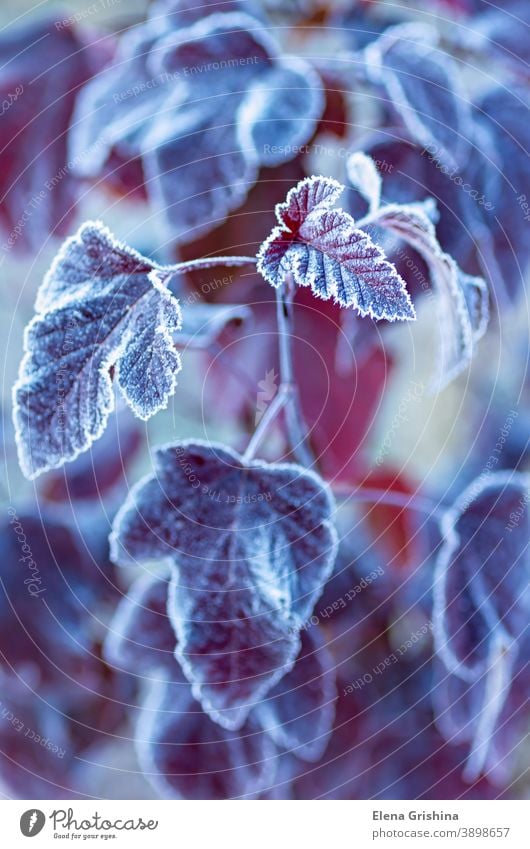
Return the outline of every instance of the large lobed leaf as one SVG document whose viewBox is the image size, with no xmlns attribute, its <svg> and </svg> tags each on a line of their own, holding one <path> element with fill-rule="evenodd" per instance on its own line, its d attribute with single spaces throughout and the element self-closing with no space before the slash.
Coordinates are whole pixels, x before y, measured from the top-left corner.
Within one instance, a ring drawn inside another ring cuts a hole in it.
<svg viewBox="0 0 530 849">
<path fill-rule="evenodd" d="M 331 209 L 344 187 L 333 179 L 322 177 L 311 177 L 303 180 L 288 193 L 286 201 L 275 206 L 279 224 L 262 246 L 258 255 L 258 269 L 267 281 L 278 289 L 291 274 L 298 286 L 310 286 L 315 295 L 326 300 L 333 299 L 343 307 L 353 306 L 363 315 L 378 319 L 396 320 L 415 319 L 415 313 L 404 283 L 393 265 L 385 260 L 384 253 L 363 230 L 356 228 L 353 218 L 341 209 Z"/>
<path fill-rule="evenodd" d="M 100 176 L 114 156 L 126 163 L 141 157 L 148 195 L 162 211 L 173 239 L 184 244 L 213 229 L 243 202 L 262 165 L 272 166 L 295 158 L 300 145 L 306 143 L 313 133 L 325 105 L 320 78 L 305 61 L 279 55 L 278 48 L 257 19 L 235 12 L 208 15 L 190 26 L 183 26 L 184 4 L 157 5 L 146 24 L 123 37 L 117 61 L 97 77 L 82 92 L 71 136 L 71 156 L 76 159 L 78 174 L 89 177 Z M 222 4 L 222 8 L 230 8 L 236 4 Z"/>
<path fill-rule="evenodd" d="M 122 393 L 135 415 L 145 420 L 166 406 L 175 387 L 181 359 L 174 348 L 171 333 L 179 329 L 181 320 L 179 303 L 164 286 L 168 272 L 117 241 L 103 225 L 89 222 L 81 227 L 77 234 L 66 242 L 47 275 L 37 298 L 37 314 L 25 331 L 25 353 L 14 390 L 14 416 L 20 463 L 25 474 L 31 478 L 76 457 L 102 434 L 114 405 L 110 370 L 112 366 Z"/>
<path fill-rule="evenodd" d="M 173 574 L 168 611 L 178 639 L 176 654 L 198 700 L 215 721 L 229 728 L 240 728 L 252 707 L 291 669 L 300 648 L 299 632 L 332 569 L 336 547 L 335 532 L 330 522 L 333 508 L 329 493 L 317 476 L 297 466 L 247 462 L 225 446 L 195 442 L 179 442 L 156 451 L 156 475 L 147 477 L 136 486 L 116 518 L 110 547 L 113 560 L 125 564 L 163 558 L 171 564 Z"/>
</svg>

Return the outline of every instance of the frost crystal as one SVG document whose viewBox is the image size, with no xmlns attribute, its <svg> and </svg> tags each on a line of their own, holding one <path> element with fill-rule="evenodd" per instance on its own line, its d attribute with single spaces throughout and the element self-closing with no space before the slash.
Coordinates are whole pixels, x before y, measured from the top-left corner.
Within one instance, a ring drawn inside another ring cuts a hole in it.
<svg viewBox="0 0 530 849">
<path fill-rule="evenodd" d="M 37 298 L 37 313 L 25 331 L 25 353 L 14 389 L 14 417 L 21 468 L 30 479 L 75 458 L 101 436 L 114 405 L 111 373 L 112 367 L 122 393 L 135 415 L 145 420 L 165 407 L 176 386 L 176 376 L 180 368 L 180 358 L 174 347 L 171 334 L 180 328 L 181 318 L 179 303 L 164 286 L 166 271 L 123 244 L 118 243 L 102 224 L 89 222 L 82 226 L 75 236 L 66 241 L 46 277 Z"/>
</svg>

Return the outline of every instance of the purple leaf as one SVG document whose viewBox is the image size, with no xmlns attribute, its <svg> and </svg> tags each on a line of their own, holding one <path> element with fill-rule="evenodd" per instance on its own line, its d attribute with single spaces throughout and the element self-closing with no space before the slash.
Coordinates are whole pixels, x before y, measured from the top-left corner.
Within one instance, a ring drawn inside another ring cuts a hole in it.
<svg viewBox="0 0 530 849">
<path fill-rule="evenodd" d="M 42 512 L 33 514 L 27 510 L 18 512 L 9 507 L 8 516 L 0 526 L 0 643 L 2 647 L 2 663 L 18 669 L 26 662 L 38 666 L 42 680 L 57 676 L 81 675 L 81 669 L 94 667 L 94 660 L 91 651 L 93 641 L 92 612 L 97 604 L 114 598 L 108 573 L 92 560 L 81 537 L 73 529 Z"/>
<path fill-rule="evenodd" d="M 317 761 L 325 750 L 334 723 L 336 691 L 333 660 L 316 628 L 302 633 L 302 648 L 293 669 L 271 690 L 256 709 L 256 713 L 261 723 L 278 746 L 292 752 L 297 757 L 307 761 Z"/>
<path fill-rule="evenodd" d="M 530 22 L 529 7 L 525 0 L 516 0 L 513 2 L 497 7 L 493 4 L 487 6 L 470 22 L 473 28 L 469 31 L 466 26 L 465 40 L 471 50 L 482 50 L 487 58 L 494 57 L 503 63 L 513 72 L 524 79 L 529 79 L 529 63 L 530 55 L 527 35 Z"/>
<path fill-rule="evenodd" d="M 138 725 L 136 743 L 140 764 L 144 773 L 155 789 L 163 798 L 210 799 L 253 798 L 273 782 L 276 769 L 276 749 L 271 739 L 251 717 L 239 732 L 230 732 L 216 724 L 203 713 L 199 704 L 192 697 L 190 691 L 176 685 L 158 683 L 153 688 Z"/>
<path fill-rule="evenodd" d="M 438 707 L 445 702 L 445 712 L 471 746 L 466 773 L 471 780 L 486 767 L 496 767 L 491 758 L 491 743 L 501 715 L 510 697 L 511 682 L 519 663 L 527 663 L 529 640 L 530 588 L 529 529 L 530 477 L 524 473 L 503 473 L 492 474 L 487 480 L 477 479 L 464 491 L 453 507 L 446 514 L 440 526 L 445 540 L 435 569 L 434 623 L 435 648 L 448 673 L 438 684 Z M 454 711 L 449 709 L 452 697 L 457 703 Z M 442 715 L 440 722 L 442 730 L 447 716 Z"/>
<path fill-rule="evenodd" d="M 25 332 L 25 354 L 14 390 L 15 403 L 14 414 L 20 463 L 23 471 L 30 478 L 75 458 L 103 433 L 114 404 L 110 368 L 114 366 L 120 390 L 136 416 L 145 420 L 165 407 L 175 388 L 180 359 L 170 335 L 180 327 L 180 309 L 177 301 L 164 286 L 167 272 L 125 245 L 118 243 L 104 226 L 98 223 L 86 223 L 62 248 L 46 277 L 37 299 L 37 313 Z"/>
<path fill-rule="evenodd" d="M 118 61 L 85 88 L 78 108 L 71 140 L 71 155 L 79 160 L 82 175 L 95 177 L 101 174 L 113 151 L 130 158 L 142 157 L 148 195 L 162 211 L 172 239 L 184 244 L 213 229 L 243 202 L 256 180 L 260 166 L 276 164 L 296 158 L 300 146 L 310 139 L 325 106 L 320 78 L 304 60 L 280 57 L 275 43 L 256 19 L 240 13 L 213 14 L 187 28 L 172 29 L 181 19 L 157 17 L 123 40 Z"/>
<path fill-rule="evenodd" d="M 478 104 L 476 119 L 484 129 L 488 152 L 492 151 L 482 168 L 484 181 L 487 185 L 487 195 L 493 209 L 483 220 L 490 233 L 491 245 L 483 261 L 495 287 L 503 282 L 505 291 L 499 290 L 499 296 L 506 295 L 515 303 L 526 286 L 526 272 L 530 263 L 530 244 L 528 240 L 528 223 L 530 219 L 530 182 L 528 166 L 528 157 L 530 149 L 529 115 L 530 101 L 527 86 L 513 85 L 509 90 L 503 85 L 490 90 Z"/>
<path fill-rule="evenodd" d="M 302 632 L 302 647 L 294 666 L 253 710 L 250 714 L 266 731 L 279 748 L 290 750 L 299 758 L 308 761 L 318 760 L 325 748 L 333 725 L 336 694 L 333 662 L 317 629 Z M 105 646 L 105 654 L 110 664 L 150 679 L 150 672 L 162 672 L 165 680 L 181 686 L 173 688 L 177 704 L 188 697 L 184 694 L 190 690 L 190 685 L 183 676 L 175 657 L 176 637 L 167 612 L 168 583 L 166 579 L 151 575 L 145 575 L 136 581 L 126 597 L 122 600 L 111 623 Z M 211 727 L 211 720 L 203 713 L 204 722 L 207 728 Z M 175 743 L 180 737 L 179 729 L 175 727 Z M 195 712 L 200 709 L 197 703 Z"/>
<path fill-rule="evenodd" d="M 370 223 L 386 228 L 405 241 L 419 253 L 427 264 L 436 298 L 440 324 L 440 380 L 443 386 L 465 369 L 472 360 L 475 345 L 485 332 L 488 321 L 488 292 L 485 282 L 481 279 L 464 274 L 450 255 L 441 250 L 432 221 L 433 201 L 429 200 L 422 203 L 402 205 L 392 204 L 384 206 L 370 218 Z"/>
<path fill-rule="evenodd" d="M 331 209 L 344 187 L 336 181 L 325 177 L 311 177 L 303 180 L 288 193 L 286 201 L 276 206 L 276 214 L 280 224 L 260 248 L 257 267 L 265 279 L 278 289 L 290 274 L 298 286 L 310 286 L 315 296 L 328 300 L 332 298 L 343 307 L 353 306 L 363 315 L 378 319 L 396 320 L 415 319 L 415 313 L 404 283 L 392 264 L 386 261 L 383 252 L 364 231 L 356 228 L 353 218 L 341 209 Z"/>
<path fill-rule="evenodd" d="M 154 0 L 149 9 L 149 20 L 155 20 L 165 24 L 169 23 L 174 27 L 180 27 L 190 25 L 204 18 L 209 14 L 215 14 L 235 12 L 244 12 L 260 18 L 261 13 L 257 5 L 251 0 Z"/>
<path fill-rule="evenodd" d="M 0 166 L 0 223 L 7 237 L 3 247 L 4 252 L 22 249 L 40 251 L 50 234 L 64 236 L 68 230 L 74 213 L 77 190 L 67 152 L 67 132 L 78 90 L 91 76 L 93 63 L 100 61 L 98 48 L 86 46 L 71 26 L 56 27 L 54 19 L 19 28 L 4 28 L 0 40 L 0 76 L 2 135 Z"/>
<path fill-rule="evenodd" d="M 111 623 L 105 645 L 105 653 L 109 662 L 128 671 L 146 674 L 149 670 L 164 669 L 166 673 L 172 672 L 179 681 L 177 674 L 179 668 L 174 656 L 176 637 L 167 612 L 168 598 L 168 579 L 148 574 L 138 579 L 119 605 Z"/>
<path fill-rule="evenodd" d="M 167 30 L 159 23 L 149 22 L 142 27 L 136 27 L 122 35 L 114 62 L 98 74 L 80 91 L 69 136 L 69 150 L 75 173 L 81 177 L 92 177 L 100 174 L 113 152 L 126 159 L 137 155 L 138 144 L 146 128 L 146 122 L 151 121 L 167 95 L 169 78 L 151 75 L 146 65 L 146 57 L 159 38 Z M 171 86 L 172 91 L 184 93 L 184 84 L 175 78 Z"/>
<path fill-rule="evenodd" d="M 330 496 L 319 478 L 297 466 L 247 462 L 225 446 L 197 442 L 180 442 L 156 451 L 156 475 L 145 478 L 133 490 L 115 520 L 111 544 L 112 560 L 125 564 L 164 558 L 174 569 L 168 610 L 178 639 L 176 654 L 197 698 L 215 721 L 229 728 L 240 727 L 254 704 L 293 667 L 299 648 L 299 632 L 332 569 L 335 553 L 335 532 L 330 522 L 333 508 Z"/>
<path fill-rule="evenodd" d="M 432 27 L 416 24 L 405 24 L 388 29 L 380 39 L 367 48 L 366 57 L 368 71 L 374 81 L 383 84 L 392 103 L 414 140 L 424 147 L 444 165 L 451 167 L 465 164 L 470 154 L 470 141 L 473 129 L 469 102 L 459 83 L 459 69 L 453 59 L 435 46 L 438 39 L 435 31 Z"/>
</svg>

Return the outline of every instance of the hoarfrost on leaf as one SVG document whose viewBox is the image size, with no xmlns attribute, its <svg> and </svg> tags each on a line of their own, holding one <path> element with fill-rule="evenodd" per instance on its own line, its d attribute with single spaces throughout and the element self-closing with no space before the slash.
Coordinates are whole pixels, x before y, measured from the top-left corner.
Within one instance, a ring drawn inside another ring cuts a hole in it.
<svg viewBox="0 0 530 849">
<path fill-rule="evenodd" d="M 178 639 L 176 655 L 193 687 L 194 694 L 215 721 L 229 728 L 241 727 L 251 709 L 269 689 L 292 668 L 300 648 L 299 633 L 332 570 L 337 542 L 331 520 L 333 505 L 328 491 L 317 476 L 295 465 L 247 462 L 225 446 L 198 442 L 178 442 L 156 451 L 155 475 L 147 477 L 136 486 L 116 518 L 111 541 L 111 556 L 116 563 L 129 564 L 154 558 L 168 560 L 173 570 L 168 611 Z"/>
<path fill-rule="evenodd" d="M 386 260 L 383 252 L 363 230 L 357 228 L 352 217 L 341 209 L 330 209 L 344 189 L 340 183 L 327 177 L 311 177 L 303 180 L 289 191 L 286 201 L 275 206 L 279 224 L 259 249 L 257 268 L 264 278 L 276 288 L 280 287 L 290 274 L 298 286 L 310 286 L 316 296 L 326 300 L 333 299 L 342 307 L 355 307 L 361 315 L 391 321 L 415 318 L 415 312 L 404 282 L 393 265 Z"/>
<path fill-rule="evenodd" d="M 455 737 L 470 744 L 470 753 L 466 769 L 466 776 L 472 781 L 484 770 L 503 759 L 494 754 L 502 744 L 502 738 L 508 739 L 512 717 L 517 722 L 516 711 L 510 707 L 515 689 L 512 682 L 516 677 L 519 665 L 523 672 L 528 662 L 530 602 L 530 566 L 529 531 L 530 475 L 514 472 L 498 472 L 485 481 L 477 478 L 463 493 L 443 518 L 441 526 L 444 542 L 435 567 L 433 629 L 436 653 L 446 670 L 439 676 L 432 694 L 440 730 L 450 739 Z"/>
<path fill-rule="evenodd" d="M 36 302 L 37 313 L 25 331 L 25 352 L 14 389 L 14 417 L 20 465 L 30 479 L 75 458 L 101 436 L 114 405 L 111 372 L 112 367 L 122 393 L 135 415 L 144 420 L 164 408 L 175 389 L 180 360 L 170 335 L 182 326 L 179 303 L 165 287 L 164 282 L 170 272 L 117 241 L 101 223 L 87 222 L 76 235 L 66 241 L 44 280 Z"/>
<path fill-rule="evenodd" d="M 464 165 L 470 156 L 473 131 L 470 104 L 459 82 L 459 70 L 454 59 L 437 46 L 438 37 L 435 28 L 422 24 L 404 24 L 389 29 L 375 42 L 368 47 L 366 53 L 367 70 L 374 82 L 380 83 L 385 87 L 391 102 L 401 118 L 413 139 L 446 167 L 453 168 Z"/>
<path fill-rule="evenodd" d="M 348 158 L 347 165 L 347 169 L 348 177 L 352 185 L 363 197 L 369 205 L 369 214 L 375 213 L 380 204 L 382 184 L 381 176 L 372 158 L 359 151 L 354 153 Z"/>
<path fill-rule="evenodd" d="M 437 388 L 446 384 L 467 367 L 472 359 L 475 345 L 483 335 L 487 327 L 489 312 L 488 308 L 489 296 L 484 279 L 464 274 L 450 255 L 443 251 L 437 239 L 435 227 L 431 219 L 433 201 L 429 199 L 423 203 L 405 204 L 389 204 L 383 207 L 371 217 L 371 223 L 386 228 L 405 241 L 420 254 L 429 268 L 432 286 L 435 293 L 440 323 L 440 372 Z"/>
<path fill-rule="evenodd" d="M 236 12 L 213 14 L 182 28 L 182 18 L 158 5 L 162 13 L 122 39 L 118 60 L 85 87 L 78 104 L 71 136 L 71 156 L 86 177 L 100 176 L 114 152 L 126 160 L 136 157 L 142 161 L 148 195 L 160 209 L 172 239 L 180 243 L 188 243 L 222 223 L 230 212 L 239 207 L 256 181 L 260 166 L 276 165 L 294 158 L 299 145 L 310 140 L 325 105 L 320 77 L 305 60 L 281 56 L 274 40 L 256 18 Z M 129 94 L 135 86 L 140 88 L 139 96 Z"/>
</svg>

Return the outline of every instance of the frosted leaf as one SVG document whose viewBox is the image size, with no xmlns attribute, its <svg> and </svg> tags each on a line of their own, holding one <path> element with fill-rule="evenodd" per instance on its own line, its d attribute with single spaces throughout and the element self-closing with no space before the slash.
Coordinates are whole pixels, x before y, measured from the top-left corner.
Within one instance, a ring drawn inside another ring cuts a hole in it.
<svg viewBox="0 0 530 849">
<path fill-rule="evenodd" d="M 62 238 L 69 230 L 74 217 L 79 186 L 71 172 L 67 147 L 67 134 L 78 92 L 101 62 L 102 47 L 94 39 L 90 42 L 71 25 L 57 26 L 57 19 L 43 7 L 38 19 L 25 16 L 17 18 L 20 25 L 3 26 L 0 35 L 0 113 L 2 129 L 0 156 L 0 226 L 2 230 L 2 254 L 25 251 L 38 255 L 52 234 Z"/>
<path fill-rule="evenodd" d="M 406 24 L 391 28 L 366 50 L 366 60 L 368 72 L 374 81 L 383 84 L 393 105 L 399 114 L 413 139 L 445 166 L 453 168 L 465 163 L 470 155 L 470 141 L 473 131 L 469 102 L 459 83 L 459 72 L 455 60 L 436 46 L 437 34 L 433 28 L 419 24 Z"/>
<path fill-rule="evenodd" d="M 321 82 L 316 74 L 305 61 L 289 57 L 284 57 L 280 66 L 270 69 L 264 77 L 259 79 L 249 88 L 248 96 L 239 113 L 239 120 L 244 124 L 248 122 L 250 135 L 258 156 L 260 165 L 270 167 L 275 166 L 296 155 L 300 146 L 307 142 L 323 109 L 323 99 Z"/>
<path fill-rule="evenodd" d="M 383 207 L 370 222 L 386 228 L 405 241 L 419 253 L 427 264 L 436 298 L 440 324 L 440 382 L 443 386 L 465 369 L 472 359 L 475 345 L 485 332 L 488 320 L 488 294 L 485 282 L 481 279 L 464 274 L 451 256 L 442 250 L 436 236 L 436 231 L 429 215 L 432 209 L 432 201 L 407 205 L 391 204 Z"/>
<path fill-rule="evenodd" d="M 130 672 L 147 672 L 154 669 L 161 668 L 174 675 L 179 671 L 174 656 L 176 638 L 167 612 L 168 592 L 168 579 L 147 574 L 138 579 L 120 603 L 109 627 L 109 631 L 105 644 L 105 653 L 109 662 Z"/>
<path fill-rule="evenodd" d="M 336 687 L 333 660 L 317 630 L 313 628 L 302 633 L 302 649 L 292 670 L 270 691 L 256 710 L 260 721 L 278 746 L 307 761 L 317 761 L 324 752 L 332 730 L 335 713 Z"/>
<path fill-rule="evenodd" d="M 81 177 L 98 176 L 114 147 L 130 158 L 135 154 L 148 122 L 153 120 L 167 94 L 169 81 L 164 76 L 151 74 L 146 65 L 146 57 L 165 30 L 160 23 L 150 22 L 142 27 L 129 30 L 121 38 L 114 63 L 100 72 L 80 91 L 69 136 L 70 155 L 74 172 Z M 176 79 L 172 82 L 172 91 L 184 94 L 184 84 Z"/>
<path fill-rule="evenodd" d="M 469 275 L 458 268 L 459 280 L 460 284 L 463 290 L 471 325 L 473 329 L 473 336 L 474 342 L 478 341 L 484 334 L 487 329 L 489 321 L 489 294 L 488 287 L 485 281 L 482 277 Z"/>
<path fill-rule="evenodd" d="M 111 543 L 112 560 L 125 564 L 156 558 L 168 560 L 174 570 L 168 610 L 178 639 L 176 655 L 193 687 L 194 695 L 216 722 L 232 728 L 241 726 L 253 705 L 292 668 L 300 647 L 299 630 L 310 613 L 333 566 L 336 545 L 335 532 L 330 522 L 333 506 L 325 486 L 315 475 L 294 465 L 270 465 L 259 462 L 245 463 L 239 455 L 222 445 L 193 442 L 179 442 L 156 451 L 155 474 L 144 479 L 133 490 L 115 520 Z"/>
<path fill-rule="evenodd" d="M 204 18 L 209 14 L 216 14 L 234 12 L 243 12 L 261 18 L 261 11 L 256 3 L 252 0 L 155 0 L 149 7 L 149 20 L 154 20 L 167 26 L 178 27 L 186 26 Z"/>
<path fill-rule="evenodd" d="M 485 254 L 481 259 L 492 284 L 506 301 L 516 303 L 525 287 L 527 270 L 530 263 L 530 243 L 528 239 L 530 184 L 530 173 L 528 167 L 528 151 L 530 147 L 530 124 L 528 120 L 530 101 L 528 86 L 513 83 L 508 89 L 505 83 L 494 87 L 477 103 L 476 118 L 484 130 L 482 143 L 488 155 L 482 163 L 481 176 L 489 206 L 484 208 L 483 220 L 488 236 Z"/>
<path fill-rule="evenodd" d="M 292 160 L 314 132 L 325 105 L 321 80 L 305 60 L 281 57 L 276 44 L 256 18 L 236 12 L 215 13 L 191 23 L 196 11 L 179 4 L 167 4 L 167 8 L 123 39 L 118 60 L 86 87 L 77 109 L 71 136 L 71 156 L 84 176 L 98 177 L 116 154 L 127 159 L 141 157 L 147 193 L 161 211 L 172 238 L 184 244 L 213 229 L 242 204 L 257 178 L 259 167 Z M 237 4 L 221 4 L 224 10 Z M 191 26 L 182 27 L 184 19 Z"/>
<path fill-rule="evenodd" d="M 347 169 L 348 177 L 352 185 L 363 197 L 367 202 L 369 206 L 369 214 L 375 213 L 380 204 L 382 182 L 381 177 L 373 160 L 368 156 L 361 152 L 355 152 L 349 158 L 347 162 Z"/>
<path fill-rule="evenodd" d="M 274 781 L 277 763 L 274 743 L 252 716 L 238 732 L 231 732 L 217 725 L 203 713 L 199 704 L 193 699 L 189 690 L 176 685 L 159 683 L 154 685 L 139 721 L 136 734 L 136 744 L 140 765 L 146 777 L 163 798 L 210 799 L 253 798 Z"/>
<path fill-rule="evenodd" d="M 472 780 L 491 762 L 491 750 L 500 717 L 511 699 L 512 678 L 516 675 L 517 663 L 526 664 L 529 645 L 530 583 L 529 529 L 530 477 L 524 473 L 494 473 L 486 480 L 477 479 L 463 493 L 444 517 L 441 526 L 444 542 L 436 563 L 433 612 L 435 649 L 447 672 L 439 678 L 435 700 L 441 730 L 447 732 L 451 726 L 471 747 L 466 774 Z M 509 712 L 503 730 L 504 735 L 511 720 Z"/>
<path fill-rule="evenodd" d="M 135 415 L 144 420 L 165 407 L 176 386 L 176 375 L 180 369 L 180 359 L 170 335 L 180 327 L 179 303 L 163 285 L 168 272 L 117 241 L 102 224 L 90 222 L 81 227 L 77 234 L 65 242 L 45 279 L 36 302 L 37 314 L 26 329 L 24 355 L 14 393 L 14 417 L 20 464 L 25 474 L 30 478 L 73 459 L 88 448 L 103 432 L 114 403 L 110 370 L 112 366 L 124 396 Z"/>
<path fill-rule="evenodd" d="M 341 209 L 331 209 L 344 187 L 335 180 L 323 177 L 311 177 L 303 180 L 288 193 L 286 201 L 275 206 L 279 225 L 262 245 L 258 255 L 257 268 L 266 280 L 278 289 L 290 274 L 298 286 L 310 286 L 315 295 L 326 300 L 333 299 L 343 307 L 354 306 L 361 315 L 379 319 L 396 320 L 415 319 L 415 312 L 404 282 L 392 264 L 386 261 L 383 252 L 364 231 L 356 228 L 353 218 Z"/>
</svg>

